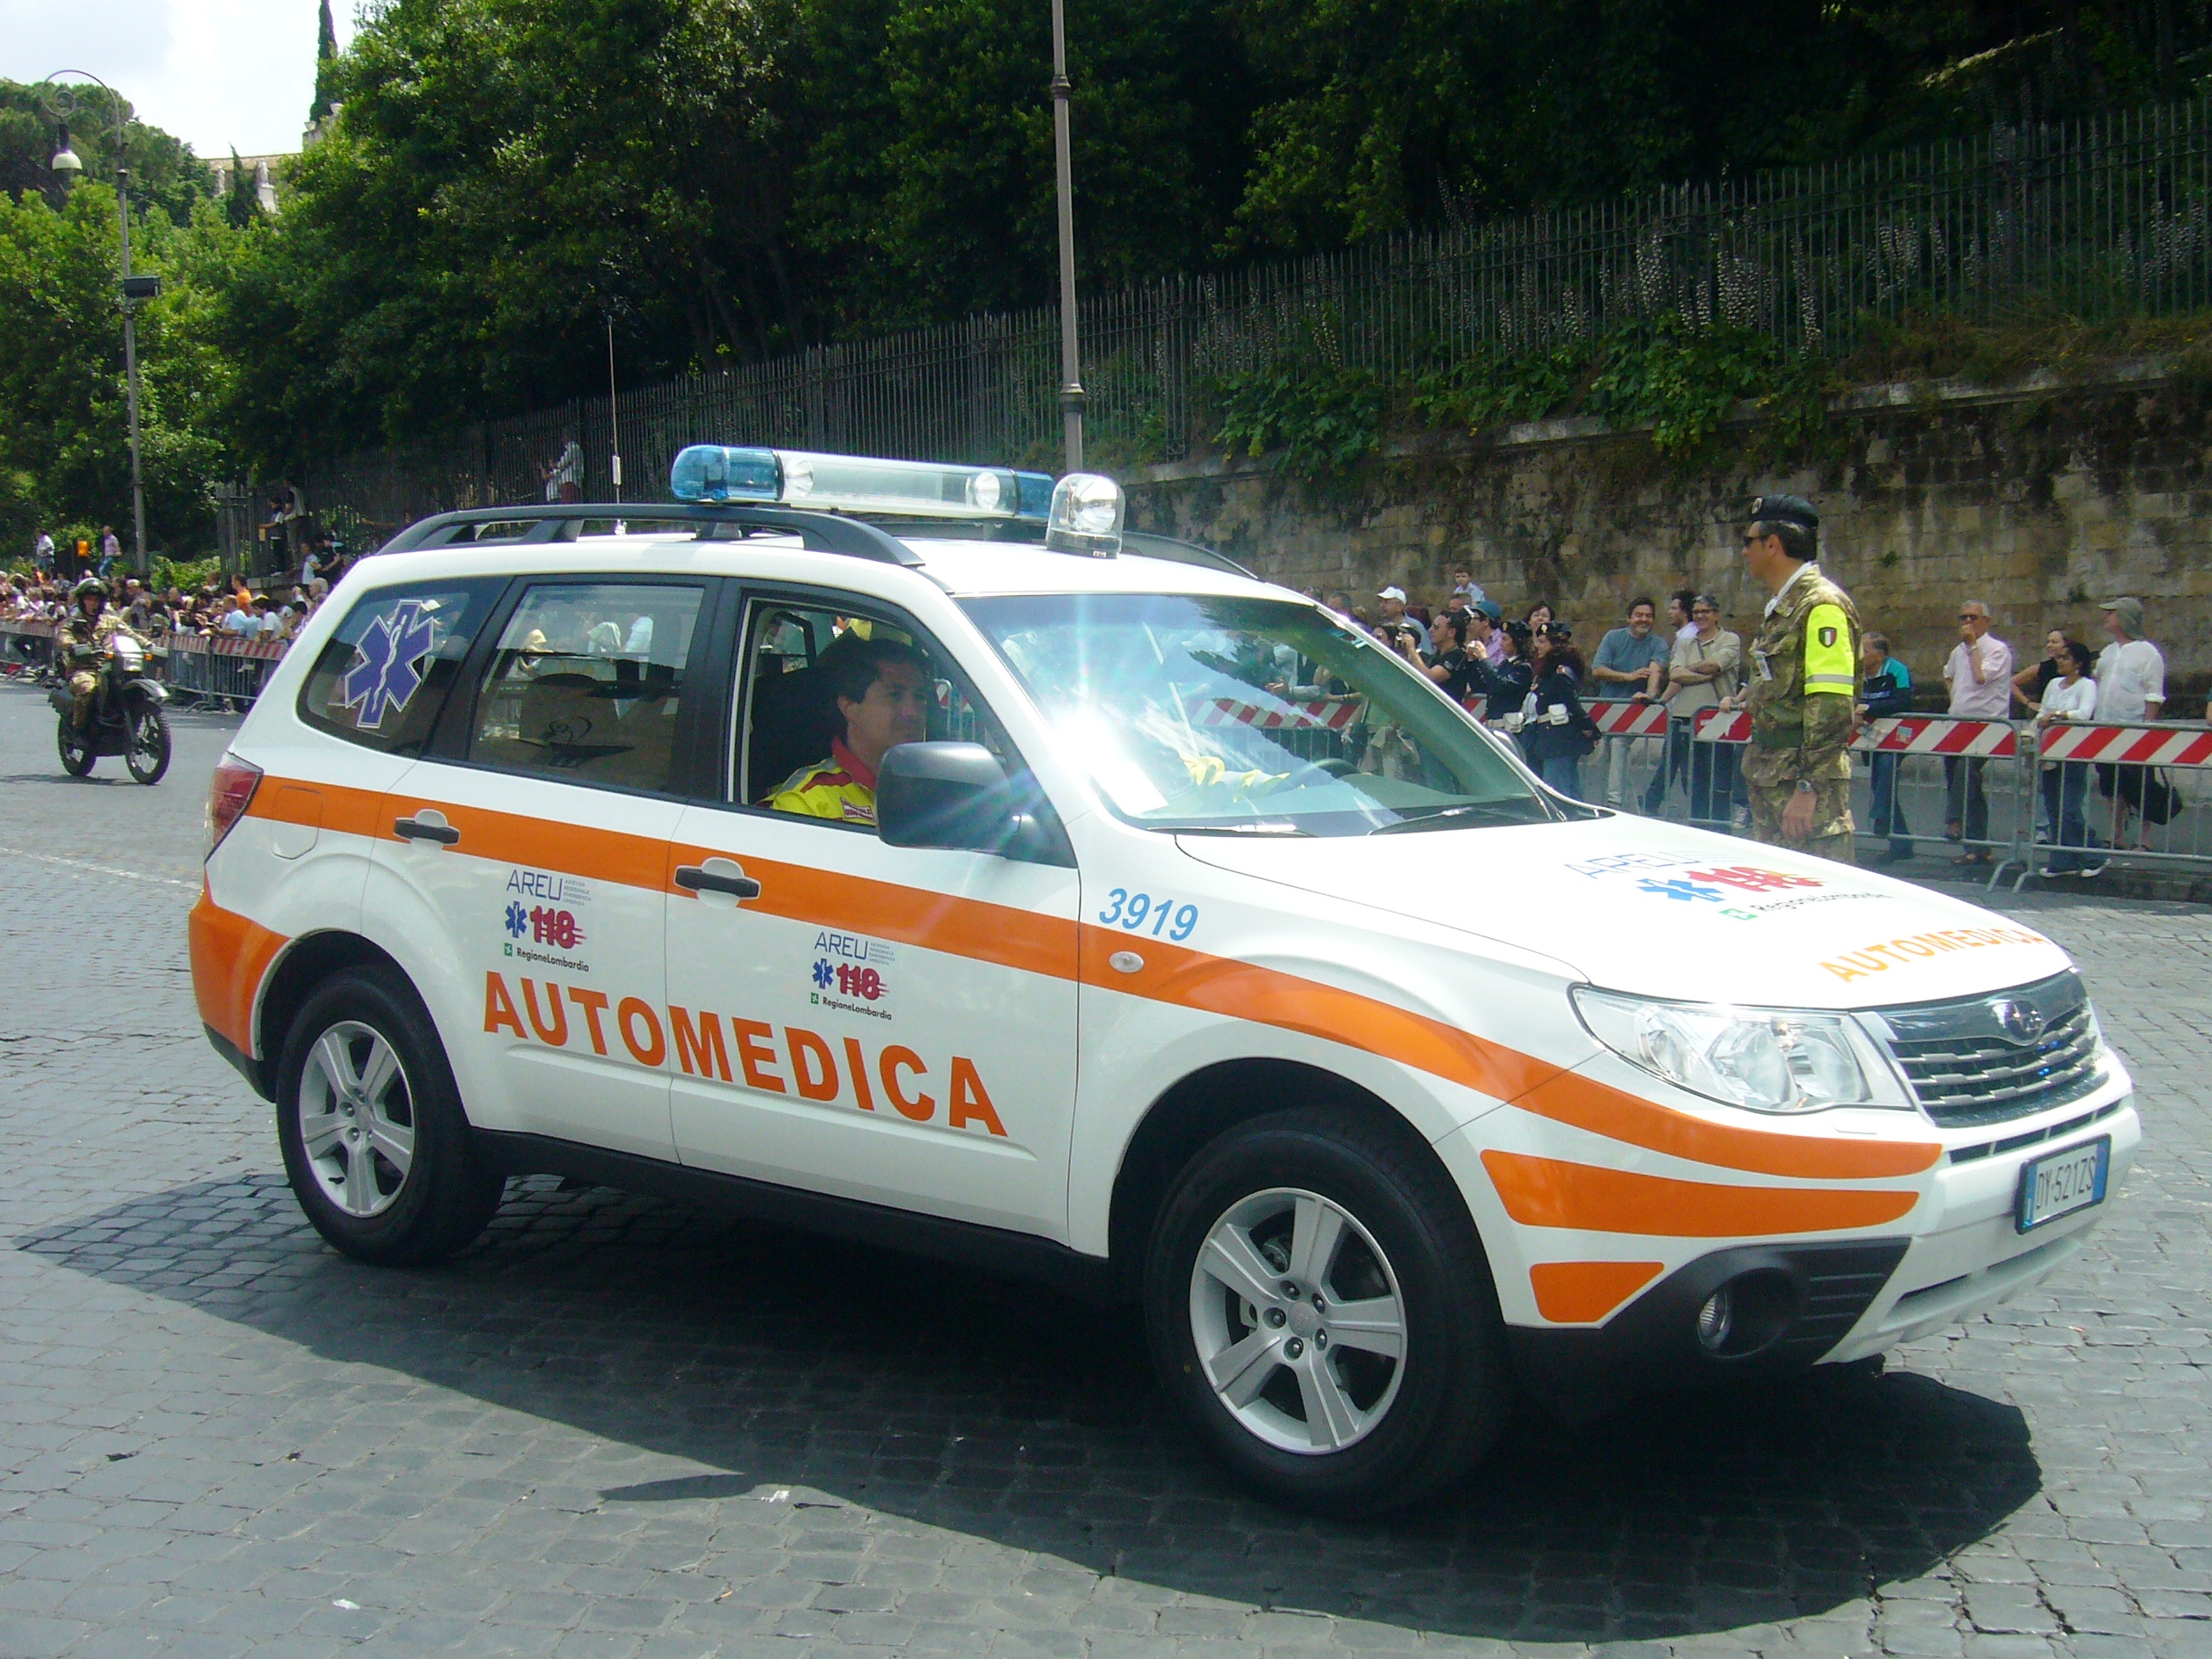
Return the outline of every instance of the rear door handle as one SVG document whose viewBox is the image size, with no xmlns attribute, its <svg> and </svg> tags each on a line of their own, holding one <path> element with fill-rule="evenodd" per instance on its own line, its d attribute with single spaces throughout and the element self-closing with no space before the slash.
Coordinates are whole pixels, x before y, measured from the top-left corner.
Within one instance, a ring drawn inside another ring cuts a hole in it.
<svg viewBox="0 0 2212 1659">
<path fill-rule="evenodd" d="M 757 899 L 762 891 L 760 882 L 741 873 L 726 873 L 695 866 L 680 866 L 673 874 L 677 886 L 695 892 L 709 891 L 729 894 L 740 900 Z"/>
<path fill-rule="evenodd" d="M 402 818 L 395 821 L 394 833 L 403 839 L 433 841 L 447 847 L 455 844 L 461 840 L 461 832 L 456 828 L 442 823 L 428 821 L 416 818 Z"/>
</svg>

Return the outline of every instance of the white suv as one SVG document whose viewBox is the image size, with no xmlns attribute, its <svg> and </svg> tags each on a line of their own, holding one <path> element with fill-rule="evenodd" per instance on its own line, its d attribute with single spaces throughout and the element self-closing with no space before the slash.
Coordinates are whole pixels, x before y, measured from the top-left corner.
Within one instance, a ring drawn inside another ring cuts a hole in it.
<svg viewBox="0 0 2212 1659">
<path fill-rule="evenodd" d="M 1459 1474 L 1495 1437 L 1517 1389 L 1573 1412 L 1640 1386 L 1861 1359 L 1990 1306 L 2063 1262 L 2101 1214 L 2140 1139 L 2129 1088 L 2068 960 L 2041 935 L 1935 893 L 1832 862 L 1565 801 L 1422 675 L 1322 609 L 1199 550 L 1126 534 L 1109 481 L 709 447 L 678 462 L 675 504 L 447 513 L 414 527 L 350 574 L 273 675 L 215 775 L 206 888 L 191 922 L 194 984 L 209 1037 L 270 1100 L 297 1199 L 331 1244 L 366 1261 L 424 1262 L 475 1239 L 512 1174 L 558 1171 L 1142 1301 L 1163 1387 L 1245 1476 L 1282 1499 L 1350 1510 L 1408 1503 Z"/>
</svg>

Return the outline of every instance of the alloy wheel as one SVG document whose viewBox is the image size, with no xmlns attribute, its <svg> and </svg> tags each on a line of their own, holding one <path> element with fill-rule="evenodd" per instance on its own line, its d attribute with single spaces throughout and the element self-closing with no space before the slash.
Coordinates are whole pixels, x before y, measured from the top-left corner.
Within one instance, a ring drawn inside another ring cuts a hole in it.
<svg viewBox="0 0 2212 1659">
<path fill-rule="evenodd" d="M 1190 1290 L 1190 1329 L 1197 1357 L 1218 1401 L 1255 1437 L 1280 1450 L 1311 1455 L 1339 1452 L 1364 1439 L 1384 1420 L 1398 1393 L 1406 1359 L 1406 1317 L 1397 1278 L 1373 1235 L 1344 1207 L 1315 1192 L 1283 1187 L 1250 1194 L 1228 1208 L 1209 1230 L 1193 1264 Z"/>
<path fill-rule="evenodd" d="M 414 1161 L 416 1131 L 413 1097 L 398 1056 L 386 1038 L 368 1025 L 349 1021 L 329 1027 L 309 1051 L 302 1074 L 297 1107 L 302 1148 L 318 1185 L 331 1202 L 349 1215 L 364 1219 L 382 1213 L 397 1198 Z"/>
</svg>

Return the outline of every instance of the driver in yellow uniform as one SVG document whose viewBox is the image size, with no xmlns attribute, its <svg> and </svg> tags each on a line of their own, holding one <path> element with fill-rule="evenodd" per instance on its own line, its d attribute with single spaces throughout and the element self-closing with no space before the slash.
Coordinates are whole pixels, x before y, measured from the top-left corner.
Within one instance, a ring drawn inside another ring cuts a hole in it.
<svg viewBox="0 0 2212 1659">
<path fill-rule="evenodd" d="M 875 800 L 877 768 L 891 747 L 925 739 L 932 682 L 926 658 L 913 647 L 887 637 L 861 638 L 848 633 L 824 655 L 822 665 L 846 727 L 826 759 L 800 768 L 769 795 L 772 810 L 871 826 L 876 823 Z"/>
</svg>

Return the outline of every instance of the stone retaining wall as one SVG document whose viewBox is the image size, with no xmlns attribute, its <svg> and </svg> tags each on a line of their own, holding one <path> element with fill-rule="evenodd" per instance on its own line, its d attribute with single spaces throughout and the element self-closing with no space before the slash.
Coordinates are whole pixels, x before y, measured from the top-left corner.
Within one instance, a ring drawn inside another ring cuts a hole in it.
<svg viewBox="0 0 2212 1659">
<path fill-rule="evenodd" d="M 2201 717 L 2212 670 L 2212 386 L 2151 360 L 2111 367 L 2085 384 L 2043 375 L 1999 391 L 1950 382 L 1867 387 L 1837 400 L 1815 455 L 1793 468 L 1764 470 L 1739 463 L 1687 472 L 1661 459 L 1645 437 L 1586 418 L 1532 423 L 1475 439 L 1430 438 L 1398 445 L 1342 490 L 1316 489 L 1277 477 L 1269 461 L 1201 461 L 1152 469 L 1131 480 L 1132 524 L 1217 546 L 1289 586 L 1367 595 L 1393 582 L 1433 602 L 1460 558 L 1511 615 L 1546 599 L 1575 624 L 1586 651 L 1634 597 L 1690 586 L 1715 591 L 1739 632 L 1753 627 L 1765 597 L 1742 571 L 1736 515 L 1756 492 L 1787 489 L 1813 498 L 1823 513 L 1823 568 L 1853 593 L 1868 626 L 1888 633 L 1922 684 L 1939 680 L 1960 600 L 1983 598 L 2024 662 L 2052 625 L 2101 644 L 2097 600 L 2127 592 L 2145 600 L 2150 634 L 2166 652 L 2176 717 Z M 1758 422 L 1747 406 L 1729 429 L 1730 448 L 1749 449 Z"/>
</svg>

